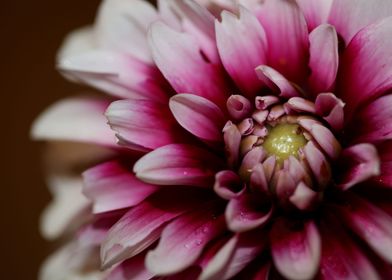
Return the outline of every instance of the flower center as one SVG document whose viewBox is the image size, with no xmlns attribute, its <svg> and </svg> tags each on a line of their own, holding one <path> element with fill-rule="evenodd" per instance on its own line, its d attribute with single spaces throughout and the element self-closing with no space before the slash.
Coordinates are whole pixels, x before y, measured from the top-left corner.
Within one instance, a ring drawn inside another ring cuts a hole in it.
<svg viewBox="0 0 392 280">
<path fill-rule="evenodd" d="M 290 156 L 294 156 L 298 157 L 298 151 L 306 145 L 307 141 L 303 135 L 301 129 L 298 124 L 293 124 L 283 123 L 270 128 L 262 146 L 266 150 L 269 155 L 275 155 L 277 162 L 281 163 Z"/>
</svg>

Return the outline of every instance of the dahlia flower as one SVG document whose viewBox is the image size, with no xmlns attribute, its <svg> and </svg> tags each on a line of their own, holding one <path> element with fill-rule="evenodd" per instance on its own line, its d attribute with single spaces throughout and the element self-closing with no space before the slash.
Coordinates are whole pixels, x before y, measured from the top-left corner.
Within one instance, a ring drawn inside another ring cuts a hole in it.
<svg viewBox="0 0 392 280">
<path fill-rule="evenodd" d="M 33 138 L 51 141 L 47 158 L 49 185 L 55 199 L 43 214 L 42 231 L 50 239 L 61 237 L 68 242 L 46 261 L 41 272 L 41 279 L 291 279 L 392 279 L 392 112 L 392 2 L 388 0 L 243 0 L 160 0 L 157 8 L 143 0 L 105 0 L 99 10 L 95 24 L 76 31 L 67 38 L 58 56 L 58 69 L 69 80 L 91 86 L 110 95 L 73 97 L 59 102 L 48 109 L 33 125 Z"/>
</svg>

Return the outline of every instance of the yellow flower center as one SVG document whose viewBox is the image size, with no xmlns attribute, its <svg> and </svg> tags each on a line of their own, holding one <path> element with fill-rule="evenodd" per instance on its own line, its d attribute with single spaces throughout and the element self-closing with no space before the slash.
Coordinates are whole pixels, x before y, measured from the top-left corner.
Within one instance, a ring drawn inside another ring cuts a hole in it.
<svg viewBox="0 0 392 280">
<path fill-rule="evenodd" d="M 303 135 L 299 125 L 295 124 L 279 124 L 274 127 L 270 128 L 267 136 L 263 144 L 264 149 L 271 155 L 275 155 L 278 163 L 282 164 L 281 163 L 291 155 L 298 157 L 298 152 L 300 148 L 304 147 L 307 141 Z"/>
</svg>

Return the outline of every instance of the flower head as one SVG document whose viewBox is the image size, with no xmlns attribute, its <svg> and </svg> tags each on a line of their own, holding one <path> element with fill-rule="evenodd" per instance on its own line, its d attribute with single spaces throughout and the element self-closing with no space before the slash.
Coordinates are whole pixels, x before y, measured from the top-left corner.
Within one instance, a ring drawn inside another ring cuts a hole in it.
<svg viewBox="0 0 392 280">
<path fill-rule="evenodd" d="M 69 244 L 49 259 L 42 273 L 43 279 L 67 279 L 72 276 L 114 279 L 147 279 L 165 276 L 176 279 L 315 279 L 378 279 L 392 277 L 391 159 L 392 49 L 392 4 L 389 0 L 378 0 L 377 4 L 362 0 L 328 0 L 200 1 L 182 0 L 158 1 L 158 9 L 141 0 L 105 0 L 101 6 L 94 26 L 75 31 L 67 39 L 59 55 L 58 68 L 68 79 L 89 85 L 107 93 L 110 97 L 88 97 L 68 99 L 53 106 L 35 123 L 33 134 L 36 138 L 54 140 L 55 162 L 51 164 L 49 181 L 56 200 L 45 213 L 42 227 L 46 236 L 53 238 L 76 230 Z M 69 152 L 57 141 L 81 142 Z"/>
</svg>

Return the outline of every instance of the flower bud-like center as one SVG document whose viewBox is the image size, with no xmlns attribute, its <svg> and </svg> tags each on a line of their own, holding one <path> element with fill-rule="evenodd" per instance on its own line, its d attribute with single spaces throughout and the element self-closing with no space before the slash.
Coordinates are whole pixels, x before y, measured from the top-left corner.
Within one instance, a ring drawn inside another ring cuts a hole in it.
<svg viewBox="0 0 392 280">
<path fill-rule="evenodd" d="M 275 155 L 278 163 L 282 163 L 286 159 L 292 156 L 298 157 L 298 151 L 306 145 L 307 141 L 302 132 L 302 129 L 296 124 L 282 123 L 268 129 L 268 134 L 266 137 L 262 146 L 267 151 L 269 155 Z"/>
</svg>

